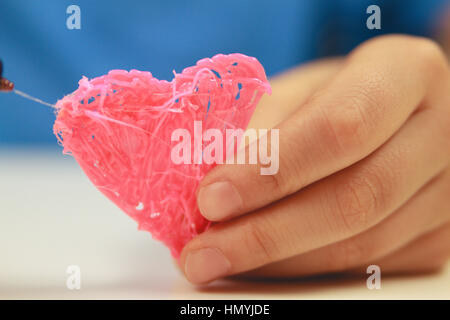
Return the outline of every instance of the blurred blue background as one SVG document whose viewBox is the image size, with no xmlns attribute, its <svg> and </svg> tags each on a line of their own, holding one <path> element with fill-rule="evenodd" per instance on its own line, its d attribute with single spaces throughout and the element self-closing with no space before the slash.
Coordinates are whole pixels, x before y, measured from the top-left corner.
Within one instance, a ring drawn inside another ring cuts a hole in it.
<svg viewBox="0 0 450 320">
<path fill-rule="evenodd" d="M 16 88 L 52 103 L 76 89 L 78 80 L 84 75 L 90 78 L 107 73 L 111 69 L 137 69 L 151 71 L 155 77 L 171 80 L 173 68 L 179 72 L 204 57 L 209 57 L 219 53 L 240 52 L 258 58 L 270 76 L 294 65 L 325 56 L 346 53 L 365 39 L 385 33 L 397 32 L 431 36 L 439 14 L 450 1 L 446 0 L 372 1 L 360 0 L 307 0 L 277 1 L 273 0 L 181 1 L 168 0 L 164 1 L 50 0 L 0 0 L 0 58 L 4 63 L 4 76 L 15 82 Z M 0 93 L 0 145 L 57 145 L 52 132 L 52 125 L 55 117 L 52 110 L 12 94 Z M 366 25 L 366 8 L 373 3 L 381 7 L 382 30 L 367 30 Z M 81 30 L 68 30 L 66 26 L 66 7 L 76 3 L 81 9 Z"/>
</svg>

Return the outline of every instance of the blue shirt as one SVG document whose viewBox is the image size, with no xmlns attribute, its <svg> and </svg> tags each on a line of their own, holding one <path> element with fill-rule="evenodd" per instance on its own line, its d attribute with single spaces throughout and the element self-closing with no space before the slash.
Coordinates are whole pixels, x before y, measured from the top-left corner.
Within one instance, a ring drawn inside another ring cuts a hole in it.
<svg viewBox="0 0 450 320">
<path fill-rule="evenodd" d="M 135 69 L 151 71 L 153 75 L 159 78 L 171 80 L 173 68 L 178 72 L 202 58 L 221 53 L 239 52 L 259 58 L 269 76 L 297 64 L 328 55 L 345 54 L 361 42 L 371 37 L 386 33 L 396 32 L 430 36 L 439 13 L 449 1 L 441 0 L 378 1 L 354 0 L 294 0 L 290 1 L 260 0 L 255 1 L 243 0 L 214 1 L 210 0 L 188 1 L 138 1 L 84 0 L 68 1 L 0 0 L 0 58 L 4 63 L 4 76 L 15 83 L 17 89 L 53 103 L 63 96 L 75 90 L 82 75 L 92 78 L 106 73 L 111 69 Z M 0 144 L 35 144 L 48 143 L 56 145 L 56 139 L 53 135 L 52 128 L 55 117 L 52 109 L 37 104 L 12 94 L 0 93 Z M 375 3 L 381 7 L 381 30 L 370 30 L 366 28 L 366 7 Z M 81 30 L 70 30 L 66 28 L 67 6 L 77 4 L 81 10 Z"/>
</svg>

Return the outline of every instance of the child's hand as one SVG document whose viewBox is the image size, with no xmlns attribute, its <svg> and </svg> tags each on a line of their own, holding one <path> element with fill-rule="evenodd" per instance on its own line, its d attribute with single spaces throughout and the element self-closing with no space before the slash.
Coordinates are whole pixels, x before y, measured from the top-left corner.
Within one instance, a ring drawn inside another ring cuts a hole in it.
<svg viewBox="0 0 450 320">
<path fill-rule="evenodd" d="M 202 182 L 198 192 L 198 203 L 203 216 L 214 221 L 221 221 L 186 245 L 180 259 L 187 278 L 194 283 L 202 283 L 221 277 L 245 272 L 249 275 L 268 277 L 302 276 L 320 273 L 347 271 L 377 263 L 383 272 L 428 271 L 442 266 L 450 255 L 450 74 L 448 62 L 438 46 L 429 40 L 404 36 L 385 36 L 362 44 L 342 62 L 334 61 L 287 75 L 274 82 L 274 96 L 264 100 L 252 123 L 265 128 L 286 117 L 279 125 L 279 172 L 272 176 L 260 175 L 259 165 L 221 165 L 212 170 Z M 298 110 L 291 110 L 295 100 Z"/>
</svg>

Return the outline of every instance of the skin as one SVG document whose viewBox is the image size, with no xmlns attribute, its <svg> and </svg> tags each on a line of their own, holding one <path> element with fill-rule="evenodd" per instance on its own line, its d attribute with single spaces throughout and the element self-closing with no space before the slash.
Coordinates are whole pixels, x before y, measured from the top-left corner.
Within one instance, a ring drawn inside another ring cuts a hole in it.
<svg viewBox="0 0 450 320">
<path fill-rule="evenodd" d="M 201 183 L 196 196 L 200 210 L 207 219 L 218 222 L 186 245 L 178 263 L 189 281 L 195 284 L 207 283 L 218 278 L 237 275 L 249 278 L 289 278 L 341 272 L 363 272 L 371 264 L 380 265 L 382 273 L 411 273 L 435 271 L 443 267 L 450 256 L 450 70 L 448 61 L 441 47 L 429 39 L 399 35 L 390 35 L 372 39 L 362 44 L 346 57 L 318 62 L 295 69 L 272 80 L 273 95 L 262 99 L 250 124 L 251 128 L 279 128 L 279 172 L 271 176 L 260 175 L 260 165 L 220 165 L 210 172 Z M 217 182 L 232 186 L 211 192 L 206 189 Z"/>
</svg>

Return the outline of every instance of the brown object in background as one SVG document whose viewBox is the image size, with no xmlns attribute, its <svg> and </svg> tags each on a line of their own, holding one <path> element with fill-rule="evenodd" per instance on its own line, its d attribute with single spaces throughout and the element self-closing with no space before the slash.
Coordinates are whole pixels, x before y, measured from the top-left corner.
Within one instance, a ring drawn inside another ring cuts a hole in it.
<svg viewBox="0 0 450 320">
<path fill-rule="evenodd" d="M 13 90 L 14 88 L 14 84 L 10 81 L 5 78 L 4 79 L 2 75 L 3 69 L 3 64 L 1 60 L 0 61 L 0 92 L 9 92 Z"/>
<path fill-rule="evenodd" d="M 435 37 L 436 39 L 442 47 L 448 58 L 450 61 L 450 4 L 448 4 L 441 13 L 437 20 L 437 23 L 435 27 Z"/>
</svg>

